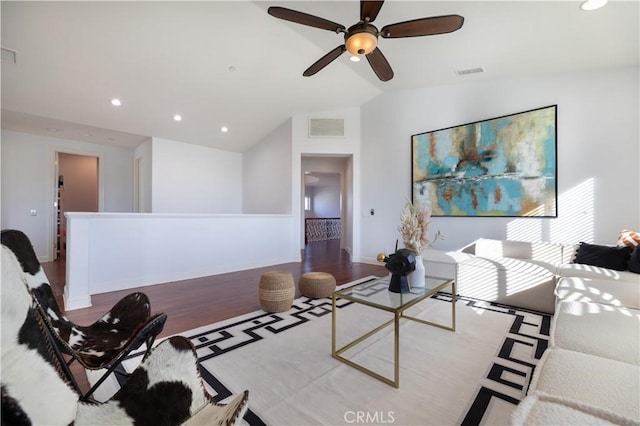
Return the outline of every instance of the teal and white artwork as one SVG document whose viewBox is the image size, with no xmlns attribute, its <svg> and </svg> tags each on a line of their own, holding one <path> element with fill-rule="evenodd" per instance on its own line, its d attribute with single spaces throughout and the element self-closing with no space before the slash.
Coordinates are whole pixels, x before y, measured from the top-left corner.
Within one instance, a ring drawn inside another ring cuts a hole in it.
<svg viewBox="0 0 640 426">
<path fill-rule="evenodd" d="M 452 216 L 557 217 L 557 157 L 556 138 L 557 104 L 520 113 L 419 134 L 412 136 L 412 168 L 413 202 L 424 205 L 435 216 Z"/>
</svg>

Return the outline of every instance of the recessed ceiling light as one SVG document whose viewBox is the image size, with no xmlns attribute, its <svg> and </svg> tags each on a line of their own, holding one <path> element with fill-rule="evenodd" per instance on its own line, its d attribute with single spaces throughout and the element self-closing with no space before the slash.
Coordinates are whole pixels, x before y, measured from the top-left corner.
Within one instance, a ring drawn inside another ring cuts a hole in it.
<svg viewBox="0 0 640 426">
<path fill-rule="evenodd" d="M 485 71 L 484 67 L 477 67 L 475 68 L 471 68 L 467 69 L 457 70 L 456 73 L 457 74 L 460 76 L 471 74 L 480 73 L 486 72 Z"/>
<path fill-rule="evenodd" d="M 112 98 L 114 99 L 110 99 L 112 100 L 110 101 L 113 106 L 121 106 L 121 100 L 117 98 Z"/>
<path fill-rule="evenodd" d="M 609 1 L 607 0 L 585 0 L 580 6 L 581 9 L 585 11 L 590 11 L 598 9 L 604 6 Z"/>
<path fill-rule="evenodd" d="M 4 48 L 0 48 L 1 56 L 2 61 L 4 61 L 12 63 L 16 63 L 16 52 L 5 48 L 3 47 Z"/>
<path fill-rule="evenodd" d="M 182 119 L 181 115 L 177 114 L 173 116 L 174 121 L 181 121 Z"/>
<path fill-rule="evenodd" d="M 226 126 L 222 126 L 220 130 L 221 130 L 221 132 L 225 133 L 229 131 L 228 127 Z"/>
<path fill-rule="evenodd" d="M 316 183 L 320 181 L 321 180 L 317 177 L 310 174 L 308 174 L 304 176 L 305 183 L 309 184 L 312 183 Z"/>
<path fill-rule="evenodd" d="M 359 56 L 355 55 L 352 55 L 348 58 L 353 62 L 359 62 L 361 60 Z"/>
</svg>

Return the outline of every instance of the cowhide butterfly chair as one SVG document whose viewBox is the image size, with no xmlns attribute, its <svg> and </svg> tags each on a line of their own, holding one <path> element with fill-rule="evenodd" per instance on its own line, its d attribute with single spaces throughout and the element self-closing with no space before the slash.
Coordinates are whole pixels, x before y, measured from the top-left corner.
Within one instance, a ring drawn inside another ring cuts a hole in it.
<svg viewBox="0 0 640 426">
<path fill-rule="evenodd" d="M 6 246 L 15 254 L 21 265 L 25 281 L 55 341 L 54 349 L 70 356 L 67 362 L 63 364 L 63 370 L 73 385 L 81 391 L 69 367 L 76 359 L 85 369 L 96 370 L 106 369 L 105 372 L 83 396 L 87 400 L 112 372 L 124 380 L 128 375 L 121 369 L 116 369 L 130 352 L 146 344 L 146 356 L 151 348 L 156 337 L 163 329 L 167 316 L 163 313 L 151 315 L 150 302 L 145 294 L 138 292 L 130 294 L 122 299 L 105 315 L 90 326 L 81 326 L 74 323 L 61 313 L 48 280 L 38 260 L 30 240 L 23 232 L 16 230 L 2 230 L 1 235 L 2 244 Z"/>
<path fill-rule="evenodd" d="M 21 266 L 13 251 L 1 245 L 1 343 L 0 347 L 1 377 L 1 419 L 3 425 L 180 425 L 233 425 L 241 420 L 248 406 L 248 391 L 232 397 L 227 404 L 215 403 L 202 384 L 195 349 L 189 340 L 181 336 L 174 336 L 156 345 L 120 389 L 109 401 L 102 403 L 84 401 L 61 371 L 62 365 L 54 350 L 55 342 L 34 299 L 29 293 Z"/>
</svg>

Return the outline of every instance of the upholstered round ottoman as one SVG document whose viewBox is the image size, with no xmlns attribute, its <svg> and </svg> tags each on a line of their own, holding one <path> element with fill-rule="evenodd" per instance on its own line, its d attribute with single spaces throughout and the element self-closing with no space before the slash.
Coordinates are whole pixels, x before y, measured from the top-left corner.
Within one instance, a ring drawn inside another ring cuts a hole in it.
<svg viewBox="0 0 640 426">
<path fill-rule="evenodd" d="M 295 286 L 292 274 L 285 271 L 270 271 L 262 274 L 259 285 L 259 299 L 263 310 L 267 312 L 274 313 L 287 311 L 291 308 L 295 295 Z"/>
<path fill-rule="evenodd" d="M 298 287 L 301 294 L 306 297 L 311 298 L 322 298 L 331 296 L 336 288 L 336 280 L 330 273 L 320 272 L 310 272 L 302 275 L 299 280 Z"/>
</svg>

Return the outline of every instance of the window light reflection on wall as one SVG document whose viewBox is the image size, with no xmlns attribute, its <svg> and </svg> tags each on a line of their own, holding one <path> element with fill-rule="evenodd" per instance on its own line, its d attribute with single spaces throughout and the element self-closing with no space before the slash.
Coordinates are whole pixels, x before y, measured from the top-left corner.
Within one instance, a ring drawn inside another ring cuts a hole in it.
<svg viewBox="0 0 640 426">
<path fill-rule="evenodd" d="M 507 223 L 507 239 L 532 242 L 539 241 L 548 241 L 558 243 L 574 243 L 580 241 L 593 242 L 595 235 L 595 181 L 593 177 L 587 179 L 573 187 L 559 194 L 558 199 L 558 211 L 562 212 L 557 218 L 550 221 L 546 219 L 538 219 L 530 217 L 515 219 Z"/>
<path fill-rule="evenodd" d="M 590 11 L 595 10 L 601 8 L 607 4 L 608 0 L 586 0 L 580 5 L 580 9 L 586 11 Z"/>
</svg>

